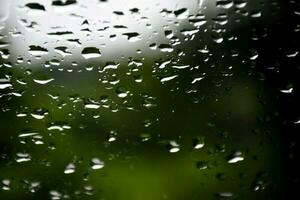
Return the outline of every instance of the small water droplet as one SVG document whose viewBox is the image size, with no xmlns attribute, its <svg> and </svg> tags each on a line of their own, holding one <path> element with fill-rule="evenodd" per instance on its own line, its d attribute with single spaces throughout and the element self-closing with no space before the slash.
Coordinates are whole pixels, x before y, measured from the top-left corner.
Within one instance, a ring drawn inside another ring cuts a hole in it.
<svg viewBox="0 0 300 200">
<path fill-rule="evenodd" d="M 62 198 L 62 194 L 59 192 L 55 190 L 52 190 L 49 192 L 52 200 L 60 200 Z"/>
<path fill-rule="evenodd" d="M 99 106 L 101 105 L 97 104 L 88 103 L 83 106 L 87 109 L 97 109 L 101 107 Z"/>
<path fill-rule="evenodd" d="M 242 154 L 242 152 L 238 151 L 236 152 L 231 156 L 230 157 L 227 162 L 230 163 L 236 163 L 244 160 L 244 158 Z"/>
<path fill-rule="evenodd" d="M 224 198 L 228 198 L 233 196 L 233 193 L 229 192 L 221 192 L 217 194 L 218 196 Z"/>
<path fill-rule="evenodd" d="M 172 140 L 173 141 L 170 141 L 167 147 L 168 147 L 170 153 L 175 153 L 180 151 L 180 146 L 176 141 Z"/>
<path fill-rule="evenodd" d="M 26 153 L 17 153 L 17 155 L 16 162 L 21 163 L 22 162 L 26 162 L 31 160 L 31 158 L 30 154 Z"/>
<path fill-rule="evenodd" d="M 45 116 L 46 114 L 47 116 L 48 112 L 46 109 L 38 108 L 39 109 L 35 109 L 31 114 L 31 116 L 35 118 L 36 119 L 43 119 Z"/>
<path fill-rule="evenodd" d="M 195 140 L 194 138 L 193 145 L 194 149 L 200 149 L 204 147 L 205 143 L 204 144 L 204 139 L 202 138 L 196 138 Z"/>
<path fill-rule="evenodd" d="M 65 174 L 70 174 L 75 172 L 75 165 L 73 163 L 69 163 L 66 167 L 64 171 Z"/>
<path fill-rule="evenodd" d="M 24 133 L 21 133 L 18 137 L 22 138 L 25 137 L 29 137 L 34 136 L 39 134 L 40 133 L 32 132 L 28 132 Z"/>
<path fill-rule="evenodd" d="M 85 47 L 82 51 L 81 53 L 84 58 L 87 59 L 93 58 L 97 58 L 101 56 L 100 50 L 98 48 L 92 47 Z"/>
<path fill-rule="evenodd" d="M 11 181 L 8 179 L 3 179 L 2 182 L 2 189 L 5 190 L 10 190 Z"/>
<path fill-rule="evenodd" d="M 127 36 L 128 41 L 131 42 L 135 42 L 141 40 L 141 35 L 139 33 L 135 32 L 131 32 L 129 33 L 123 33 L 123 35 Z"/>
<path fill-rule="evenodd" d="M 0 89 L 4 89 L 12 87 L 12 84 L 7 82 L 6 83 L 0 82 Z"/>
<path fill-rule="evenodd" d="M 25 6 L 31 9 L 37 10 L 41 10 L 45 11 L 45 7 L 42 5 L 38 3 L 27 3 Z"/>
<path fill-rule="evenodd" d="M 231 8 L 234 4 L 232 0 L 217 0 L 216 4 L 217 6 L 218 7 L 223 9 L 227 9 Z"/>
<path fill-rule="evenodd" d="M 166 52 L 172 52 L 174 50 L 172 46 L 168 44 L 161 44 L 157 47 L 161 50 L 159 51 Z"/>
<path fill-rule="evenodd" d="M 179 19 L 183 19 L 187 18 L 189 13 L 187 8 L 183 8 L 179 9 L 175 11 L 174 12 L 175 16 Z"/>
<path fill-rule="evenodd" d="M 118 87 L 116 90 L 117 96 L 121 98 L 123 98 L 127 97 L 127 96 L 129 93 L 130 92 L 121 87 Z"/>
<path fill-rule="evenodd" d="M 95 170 L 98 169 L 100 169 L 104 167 L 104 162 L 97 158 L 92 158 L 91 161 L 91 168 Z"/>
<path fill-rule="evenodd" d="M 177 75 L 171 75 L 173 76 L 164 77 L 159 80 L 163 83 L 174 79 L 179 76 Z"/>
<path fill-rule="evenodd" d="M 48 50 L 40 46 L 36 46 L 32 45 L 30 46 L 29 47 L 29 51 L 28 51 L 31 55 L 36 56 L 42 56 L 48 54 Z"/>
<path fill-rule="evenodd" d="M 44 85 L 48 83 L 49 83 L 55 79 L 51 78 L 49 79 L 43 79 L 45 80 L 37 79 L 33 79 L 34 82 L 39 84 Z"/>
</svg>

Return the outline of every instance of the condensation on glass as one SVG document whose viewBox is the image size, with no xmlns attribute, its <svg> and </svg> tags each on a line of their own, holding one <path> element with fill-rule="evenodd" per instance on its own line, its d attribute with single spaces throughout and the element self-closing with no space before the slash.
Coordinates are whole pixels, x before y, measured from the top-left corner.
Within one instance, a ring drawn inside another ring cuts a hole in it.
<svg viewBox="0 0 300 200">
<path fill-rule="evenodd" d="M 277 95 L 291 95 L 294 91 L 293 83 L 288 82 L 274 92 L 271 85 L 267 83 L 264 74 L 258 69 L 265 57 L 264 49 L 259 45 L 270 37 L 268 30 L 285 16 L 282 1 L 276 0 L 251 1 L 247 0 L 154 0 L 150 1 L 142 0 L 1 0 L 0 5 L 0 163 L 0 199 L 43 199 L 148 200 L 171 199 L 175 200 L 198 199 L 276 199 L 282 190 L 282 150 L 280 126 L 276 109 Z M 290 49 L 285 55 L 288 60 L 298 56 L 298 49 Z M 276 71 L 276 66 L 271 65 L 269 70 Z"/>
</svg>

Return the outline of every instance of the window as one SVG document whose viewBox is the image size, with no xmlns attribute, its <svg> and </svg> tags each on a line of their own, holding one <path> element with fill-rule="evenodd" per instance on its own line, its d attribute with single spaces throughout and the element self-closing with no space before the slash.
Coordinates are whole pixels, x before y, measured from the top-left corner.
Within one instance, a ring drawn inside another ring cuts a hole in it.
<svg viewBox="0 0 300 200">
<path fill-rule="evenodd" d="M 298 145 L 299 131 L 299 88 L 296 83 L 299 77 L 299 3 L 295 1 L 265 0 L 254 1 L 246 0 L 147 0 L 0 0 L 0 160 L 0 199 L 15 200 L 19 199 L 142 200 L 250 199 L 287 199 L 298 192 L 292 189 L 299 181 L 296 149 Z"/>
</svg>

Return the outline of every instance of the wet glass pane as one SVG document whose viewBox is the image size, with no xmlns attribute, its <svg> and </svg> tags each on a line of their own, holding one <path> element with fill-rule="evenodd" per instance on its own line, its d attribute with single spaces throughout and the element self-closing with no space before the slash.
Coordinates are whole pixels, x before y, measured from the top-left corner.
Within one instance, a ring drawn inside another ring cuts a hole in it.
<svg viewBox="0 0 300 200">
<path fill-rule="evenodd" d="M 0 200 L 58 200 L 62 199 L 79 200 L 191 200 L 240 199 L 244 200 L 289 199 L 297 193 L 296 187 L 299 183 L 298 147 L 300 118 L 299 111 L 299 87 L 296 83 L 299 78 L 299 56 L 300 4 L 295 0 L 129 0 L 0 0 Z"/>
</svg>

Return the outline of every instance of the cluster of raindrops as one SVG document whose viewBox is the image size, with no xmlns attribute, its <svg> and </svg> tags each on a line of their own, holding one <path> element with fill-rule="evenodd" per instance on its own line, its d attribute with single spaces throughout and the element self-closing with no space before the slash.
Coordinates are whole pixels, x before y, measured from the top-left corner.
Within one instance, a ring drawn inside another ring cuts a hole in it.
<svg viewBox="0 0 300 200">
<path fill-rule="evenodd" d="M 266 105 L 267 96 L 261 83 L 266 78 L 260 73 L 255 71 L 264 55 L 261 50 L 251 44 L 268 38 L 267 30 L 255 28 L 259 22 L 268 26 L 273 25 L 272 11 L 277 9 L 278 1 L 258 3 L 244 0 L 233 1 L 229 0 L 156 1 L 144 1 L 128 0 L 125 4 L 112 0 L 85 0 L 12 1 L 5 0 L 0 6 L 0 88 L 1 118 L 6 134 L 0 156 L 11 170 L 4 171 L 9 175 L 0 176 L 2 191 L 16 190 L 17 181 L 11 177 L 12 170 L 25 170 L 30 167 L 46 173 L 42 180 L 28 179 L 34 173 L 30 172 L 22 179 L 23 189 L 32 194 L 46 189 L 49 199 L 72 199 L 74 195 L 94 195 L 98 191 L 104 190 L 93 178 L 100 179 L 114 175 L 114 165 L 129 163 L 130 169 L 135 169 L 135 164 L 154 152 L 160 155 L 159 159 L 182 159 L 192 172 L 194 177 L 215 176 L 218 187 L 213 196 L 222 199 L 232 199 L 239 195 L 234 192 L 240 185 L 231 183 L 242 181 L 243 175 L 239 171 L 249 171 L 247 189 L 257 195 L 271 187 L 271 177 L 255 173 L 251 170 L 262 170 L 273 166 L 272 153 L 279 150 L 271 144 L 277 137 L 265 139 L 272 131 L 276 135 L 276 127 L 270 128 L 277 115 L 260 114 L 273 109 L 272 105 Z M 296 89 L 295 82 L 288 80 L 277 89 L 281 95 L 292 96 Z M 64 188 L 54 187 L 53 178 L 49 188 L 47 177 L 65 177 Z M 297 47 L 285 50 L 285 59 L 290 60 L 299 57 Z M 222 188 L 225 180 L 235 186 Z M 276 64 L 266 67 L 277 72 Z M 300 124 L 298 117 L 293 124 Z"/>
</svg>

